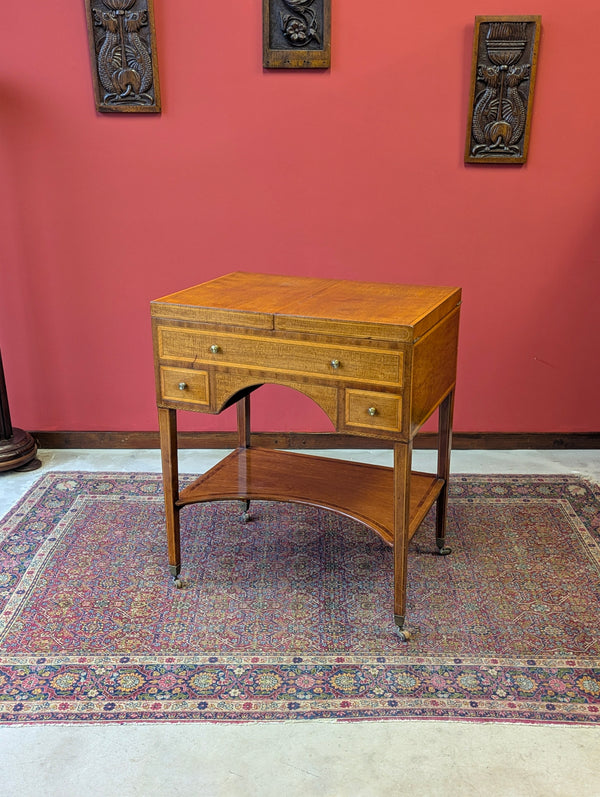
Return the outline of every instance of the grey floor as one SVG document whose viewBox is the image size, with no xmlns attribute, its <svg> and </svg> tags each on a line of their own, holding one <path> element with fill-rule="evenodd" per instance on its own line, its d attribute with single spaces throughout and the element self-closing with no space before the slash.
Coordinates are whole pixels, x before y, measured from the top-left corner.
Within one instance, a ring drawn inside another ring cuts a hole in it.
<svg viewBox="0 0 600 797">
<path fill-rule="evenodd" d="M 170 793 L 194 795 L 258 795 L 268 797 L 405 795 L 440 797 L 459 795 L 593 797 L 600 797 L 600 729 L 518 724 L 478 724 L 457 722 L 407 721 L 338 723 L 327 721 L 285 723 L 89 726 L 0 727 L 0 795 L 59 797 L 134 795 L 149 797 Z M 48 450 L 40 452 L 43 468 L 32 473 L 0 473 L 0 516 L 4 515 L 36 479 L 48 470 L 160 471 L 160 459 L 157 450 Z M 464 473 L 574 473 L 600 483 L 600 451 L 459 451 L 453 453 L 452 471 Z M 181 451 L 180 471 L 199 474 L 223 457 L 225 451 Z M 390 464 L 388 451 L 318 451 L 320 455 Z M 424 470 L 433 467 L 433 452 L 415 451 L 413 467 Z"/>
</svg>

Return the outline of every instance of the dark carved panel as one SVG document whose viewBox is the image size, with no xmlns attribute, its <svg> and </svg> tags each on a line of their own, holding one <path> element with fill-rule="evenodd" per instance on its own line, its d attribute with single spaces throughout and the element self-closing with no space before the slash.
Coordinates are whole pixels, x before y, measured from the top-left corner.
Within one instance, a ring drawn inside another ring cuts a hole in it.
<svg viewBox="0 0 600 797">
<path fill-rule="evenodd" d="M 263 66 L 270 68 L 328 68 L 330 64 L 330 16 L 331 0 L 263 0 Z"/>
<path fill-rule="evenodd" d="M 465 163 L 524 163 L 527 158 L 541 21 L 541 16 L 503 16 L 499 17 L 479 16 L 475 19 L 470 105 L 465 154 Z"/>
<path fill-rule="evenodd" d="M 97 110 L 105 112 L 160 112 L 160 98 L 153 12 L 153 0 L 85 0 L 95 96 Z"/>
</svg>

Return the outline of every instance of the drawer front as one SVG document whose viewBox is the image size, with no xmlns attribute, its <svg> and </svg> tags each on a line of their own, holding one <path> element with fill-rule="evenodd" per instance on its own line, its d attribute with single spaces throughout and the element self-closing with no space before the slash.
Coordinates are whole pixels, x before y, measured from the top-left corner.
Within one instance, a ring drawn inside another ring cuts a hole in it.
<svg viewBox="0 0 600 797">
<path fill-rule="evenodd" d="M 279 375 L 288 374 L 302 374 L 342 380 L 358 379 L 377 384 L 398 386 L 402 383 L 403 355 L 401 351 L 389 351 L 373 348 L 359 348 L 348 346 L 265 338 L 251 335 L 241 336 L 229 333 L 197 331 L 166 327 L 159 327 L 158 332 L 159 357 L 163 360 L 174 360 L 207 363 L 231 367 L 242 367 L 276 371 Z"/>
<path fill-rule="evenodd" d="M 346 389 L 345 394 L 345 423 L 347 427 L 387 431 L 400 431 L 402 426 L 402 397 L 397 395 L 350 389 Z"/>
<path fill-rule="evenodd" d="M 189 404 L 209 406 L 209 385 L 207 372 L 188 369 L 160 366 L 160 388 L 161 396 L 164 400 L 182 402 Z"/>
</svg>

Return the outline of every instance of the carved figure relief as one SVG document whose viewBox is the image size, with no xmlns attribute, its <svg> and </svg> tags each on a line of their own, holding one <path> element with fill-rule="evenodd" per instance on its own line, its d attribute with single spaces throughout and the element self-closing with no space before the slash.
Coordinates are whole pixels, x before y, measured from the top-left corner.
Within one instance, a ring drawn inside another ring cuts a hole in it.
<svg viewBox="0 0 600 797">
<path fill-rule="evenodd" d="M 97 110 L 111 112 L 160 112 L 160 93 L 159 89 L 152 0 L 85 0 L 88 19 L 88 31 Z"/>
<path fill-rule="evenodd" d="M 273 68 L 325 68 L 330 66 L 330 0 L 263 0 L 263 66 Z"/>
<path fill-rule="evenodd" d="M 471 98 L 465 155 L 465 162 L 510 163 L 524 163 L 527 157 L 541 20 L 540 16 L 516 17 L 476 17 L 471 87 Z"/>
</svg>

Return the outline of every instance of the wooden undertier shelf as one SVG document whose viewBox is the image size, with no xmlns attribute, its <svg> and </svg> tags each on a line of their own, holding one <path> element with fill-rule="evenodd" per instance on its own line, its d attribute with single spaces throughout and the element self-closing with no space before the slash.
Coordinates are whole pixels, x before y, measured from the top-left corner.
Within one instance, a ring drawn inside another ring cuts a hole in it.
<svg viewBox="0 0 600 797">
<path fill-rule="evenodd" d="M 236 450 L 182 491 L 176 503 L 180 506 L 204 501 L 246 499 L 302 503 L 323 507 L 358 520 L 374 530 L 389 546 L 394 544 L 394 472 L 392 468 L 267 449 L 240 448 Z M 432 475 L 412 472 L 411 477 L 409 539 L 413 536 L 443 488 L 444 480 Z"/>
</svg>

